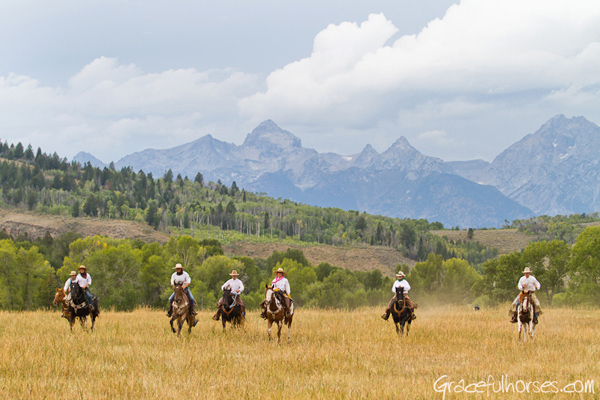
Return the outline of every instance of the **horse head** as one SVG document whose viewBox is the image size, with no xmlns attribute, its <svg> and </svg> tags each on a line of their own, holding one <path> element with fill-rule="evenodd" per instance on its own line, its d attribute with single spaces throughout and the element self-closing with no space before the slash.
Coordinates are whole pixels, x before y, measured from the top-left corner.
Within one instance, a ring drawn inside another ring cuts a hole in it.
<svg viewBox="0 0 600 400">
<path fill-rule="evenodd" d="M 183 291 L 184 291 L 182 283 L 176 282 L 174 285 L 174 297 L 173 302 L 178 304 L 184 299 L 184 295 Z"/>
<path fill-rule="evenodd" d="M 530 295 L 531 293 L 532 292 L 523 290 L 520 294 L 520 302 L 522 306 L 522 310 L 525 312 L 528 312 L 530 304 Z"/>
<path fill-rule="evenodd" d="M 81 288 L 77 282 L 72 282 L 70 285 L 71 295 L 71 299 L 77 304 L 79 303 L 79 299 L 84 295 L 84 291 Z"/>
<path fill-rule="evenodd" d="M 223 292 L 223 297 L 224 305 L 225 303 L 228 307 L 232 302 L 233 301 L 232 299 L 233 297 L 231 293 L 231 290 L 228 286 Z"/>
<path fill-rule="evenodd" d="M 404 288 L 402 287 L 397 287 L 396 290 L 396 302 L 402 305 L 402 308 L 404 305 Z"/>
<path fill-rule="evenodd" d="M 56 291 L 55 296 L 53 301 L 53 305 L 56 306 L 63 302 L 66 296 L 66 295 L 63 288 L 57 288 Z"/>
<path fill-rule="evenodd" d="M 265 288 L 265 303 L 268 304 L 271 302 L 274 294 L 273 287 L 268 285 L 266 285 Z"/>
</svg>

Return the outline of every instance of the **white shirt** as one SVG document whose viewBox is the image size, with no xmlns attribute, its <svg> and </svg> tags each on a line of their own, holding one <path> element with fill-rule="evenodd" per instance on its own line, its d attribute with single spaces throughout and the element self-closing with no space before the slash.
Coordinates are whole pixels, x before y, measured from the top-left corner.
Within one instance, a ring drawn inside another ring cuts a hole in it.
<svg viewBox="0 0 600 400">
<path fill-rule="evenodd" d="M 527 278 L 526 276 L 522 276 L 519 281 L 518 284 L 518 288 L 520 291 L 524 290 L 529 292 L 530 291 L 540 290 L 541 286 L 540 284 L 534 276 L 531 275 Z"/>
<path fill-rule="evenodd" d="M 80 287 L 84 287 L 87 283 L 87 285 L 91 285 L 92 281 L 91 276 L 89 273 L 86 273 L 86 278 L 84 278 L 81 274 L 77 275 L 76 280 Z"/>
<path fill-rule="evenodd" d="M 290 288 L 289 281 L 284 277 L 277 277 L 273 279 L 272 284 L 275 288 L 277 288 L 282 291 L 285 291 L 286 294 L 290 295 Z"/>
<path fill-rule="evenodd" d="M 191 279 L 190 275 L 186 272 L 182 270 L 182 274 L 178 276 L 177 272 L 174 272 L 171 277 L 171 285 L 173 285 L 176 283 L 178 283 L 182 285 L 187 283 L 188 285 L 191 283 Z"/>
<path fill-rule="evenodd" d="M 239 279 L 235 279 L 231 278 L 226 282 L 222 285 L 221 290 L 224 290 L 229 286 L 231 290 L 233 293 L 237 293 L 239 288 L 239 293 L 243 292 L 244 290 L 244 286 L 241 280 Z"/>
<path fill-rule="evenodd" d="M 409 290 L 411 289 L 410 285 L 405 279 L 401 280 L 396 280 L 393 285 L 392 287 L 392 291 L 395 295 L 396 291 L 396 288 L 401 287 L 405 288 L 404 289 L 404 294 L 408 294 Z"/>
<path fill-rule="evenodd" d="M 65 283 L 64 287 L 64 291 L 66 292 L 70 290 L 70 286 L 72 281 L 75 282 L 78 280 L 74 279 L 72 280 L 70 277 Z"/>
</svg>

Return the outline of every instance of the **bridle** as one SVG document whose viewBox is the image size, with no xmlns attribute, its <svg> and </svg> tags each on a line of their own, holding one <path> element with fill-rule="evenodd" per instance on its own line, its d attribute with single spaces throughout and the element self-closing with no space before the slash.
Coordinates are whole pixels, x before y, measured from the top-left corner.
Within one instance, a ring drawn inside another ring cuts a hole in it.
<svg viewBox="0 0 600 400">
<path fill-rule="evenodd" d="M 265 301 L 265 304 L 267 312 L 268 313 L 274 316 L 276 314 L 277 314 L 282 311 L 282 307 L 280 303 L 275 294 L 275 292 L 272 288 L 268 288 L 266 292 L 267 297 L 268 296 L 270 292 L 270 299 Z M 271 309 L 271 305 L 275 304 L 276 309 L 274 310 Z M 273 302 L 273 299 L 275 299 L 275 302 Z"/>
<path fill-rule="evenodd" d="M 394 303 L 394 309 L 398 316 L 400 316 L 402 312 L 406 309 L 406 302 L 404 298 L 404 291 L 402 290 L 401 298 L 399 297 L 400 295 L 401 294 L 397 292 L 396 295 L 396 300 Z M 401 310 L 398 310 L 397 306 L 399 301 L 402 301 L 402 306 Z"/>
</svg>

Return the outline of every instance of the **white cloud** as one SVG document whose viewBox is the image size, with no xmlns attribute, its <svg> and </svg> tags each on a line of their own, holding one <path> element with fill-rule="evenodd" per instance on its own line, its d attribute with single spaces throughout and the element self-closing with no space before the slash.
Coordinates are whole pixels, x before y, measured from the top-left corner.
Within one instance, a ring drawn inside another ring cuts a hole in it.
<svg viewBox="0 0 600 400">
<path fill-rule="evenodd" d="M 88 151 L 104 160 L 116 160 L 125 155 L 149 147 L 163 148 L 193 140 L 206 132 L 207 127 L 215 127 L 215 121 L 225 126 L 224 120 L 237 120 L 237 100 L 258 90 L 257 76 L 232 70 L 199 72 L 193 69 L 170 70 L 159 73 L 145 73 L 135 65 L 120 65 L 117 59 L 101 57 L 94 60 L 70 79 L 66 87 L 43 87 L 33 78 L 13 74 L 0 78 L 0 106 L 3 111 L 0 122 L 4 129 L 2 139 L 30 143 L 50 152 L 57 151 L 63 156 L 72 157 L 79 151 Z"/>
<path fill-rule="evenodd" d="M 594 122 L 600 122 L 600 68 L 600 2 L 585 0 L 464 0 L 450 7 L 442 18 L 432 20 L 415 35 L 401 35 L 389 15 L 371 14 L 362 22 L 345 22 L 330 25 L 314 36 L 312 53 L 269 73 L 263 83 L 258 75 L 234 69 L 199 70 L 192 68 L 167 69 L 149 73 L 136 64 L 99 56 L 60 85 L 45 85 L 35 78 L 16 73 L 0 76 L 0 123 L 2 140 L 21 141 L 71 158 L 77 151 L 89 151 L 106 162 L 149 147 L 164 148 L 188 142 L 210 132 L 222 140 L 241 142 L 242 136 L 266 118 L 301 137 L 303 143 L 320 151 L 334 151 L 347 154 L 357 153 L 369 142 L 382 152 L 403 134 L 423 153 L 444 158 L 465 159 L 475 154 L 491 159 L 511 143 L 530 133 L 555 114 L 583 115 Z"/>
<path fill-rule="evenodd" d="M 395 122 L 397 130 L 410 129 L 409 139 L 419 132 L 446 128 L 428 122 L 451 119 L 482 118 L 481 109 L 491 113 L 511 108 L 512 102 L 530 117 L 527 107 L 537 108 L 546 96 L 600 82 L 600 2 L 550 0 L 463 0 L 460 4 L 451 6 L 443 18 L 432 20 L 418 35 L 405 35 L 388 44 L 397 28 L 381 14 L 373 14 L 361 25 L 346 23 L 329 26 L 316 36 L 312 55 L 270 73 L 266 90 L 242 100 L 239 105 L 243 114 L 258 120 L 272 118 L 282 124 L 302 124 L 350 130 L 362 126 L 372 126 L 383 120 Z M 412 127 L 399 117 L 433 105 L 433 113 L 411 118 Z M 590 118 L 600 117 L 597 110 Z M 553 115 L 543 115 L 547 119 Z"/>
</svg>

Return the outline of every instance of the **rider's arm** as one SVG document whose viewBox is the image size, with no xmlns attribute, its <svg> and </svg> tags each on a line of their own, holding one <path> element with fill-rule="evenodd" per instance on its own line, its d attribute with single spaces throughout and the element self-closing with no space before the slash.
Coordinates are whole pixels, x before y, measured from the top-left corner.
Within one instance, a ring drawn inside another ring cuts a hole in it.
<svg viewBox="0 0 600 400">
<path fill-rule="evenodd" d="M 65 293 L 70 289 L 70 285 L 71 279 L 70 277 L 65 283 L 64 288 L 63 288 L 65 292 Z"/>
<path fill-rule="evenodd" d="M 395 295 L 396 293 L 396 289 L 399 284 L 400 283 L 396 280 L 393 285 L 392 287 L 392 291 Z"/>
<path fill-rule="evenodd" d="M 286 289 L 285 287 L 286 292 L 288 295 L 289 296 L 291 295 L 291 291 L 289 282 L 286 278 L 286 284 L 285 282 Z"/>
<path fill-rule="evenodd" d="M 538 291 L 539 290 L 541 289 L 541 285 L 538 280 L 534 278 L 535 280 L 535 285 Z"/>
<path fill-rule="evenodd" d="M 242 281 L 240 279 L 238 293 L 242 293 L 244 290 L 245 289 Z"/>
<path fill-rule="evenodd" d="M 91 276 L 88 272 L 86 279 L 86 284 L 81 288 L 85 289 L 89 286 L 90 286 L 92 282 L 91 277 Z"/>
<path fill-rule="evenodd" d="M 175 278 L 176 273 L 173 273 L 171 277 L 171 286 L 173 286 L 174 288 Z"/>
<path fill-rule="evenodd" d="M 518 283 L 518 287 L 519 291 L 522 291 L 523 289 L 523 277 L 521 277 Z"/>
<path fill-rule="evenodd" d="M 184 289 L 188 287 L 191 283 L 191 279 L 189 275 L 189 274 L 186 273 L 186 275 L 184 279 L 184 283 L 182 287 Z"/>
<path fill-rule="evenodd" d="M 406 282 L 404 284 L 404 294 L 408 294 L 408 292 L 411 288 L 410 284 L 405 280 L 402 282 Z"/>
<path fill-rule="evenodd" d="M 221 290 L 225 290 L 226 288 L 229 284 L 229 279 L 228 281 L 224 283 L 221 287 Z"/>
</svg>

